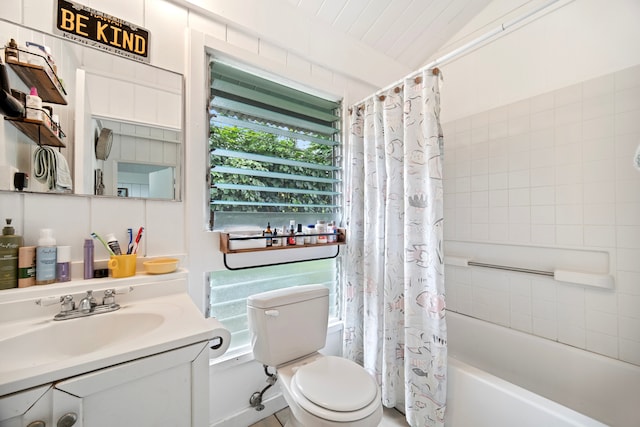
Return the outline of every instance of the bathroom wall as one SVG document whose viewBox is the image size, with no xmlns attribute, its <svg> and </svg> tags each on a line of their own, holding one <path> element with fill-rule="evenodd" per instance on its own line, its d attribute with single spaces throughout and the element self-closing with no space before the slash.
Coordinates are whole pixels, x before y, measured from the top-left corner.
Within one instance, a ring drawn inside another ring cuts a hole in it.
<svg viewBox="0 0 640 427">
<path fill-rule="evenodd" d="M 470 243 L 600 251 L 607 252 L 616 289 L 606 290 L 559 282 L 544 277 L 486 269 L 449 266 L 446 271 L 448 309 L 635 364 L 640 364 L 640 173 L 631 161 L 640 141 L 640 31 L 635 22 L 640 13 L 640 2 L 629 0 L 605 3 L 597 0 L 560 1 L 552 12 L 443 66 L 442 112 L 445 137 L 445 241 L 463 246 Z M 511 12 L 507 1 L 495 1 L 448 44 L 452 48 L 525 12 L 521 9 Z M 525 255 L 517 262 L 525 267 L 532 262 Z M 479 259 L 488 254 L 475 253 Z"/>
<path fill-rule="evenodd" d="M 0 218 L 13 218 L 17 233 L 24 235 L 27 243 L 35 245 L 39 228 L 53 228 L 59 244 L 71 245 L 73 261 L 82 261 L 82 241 L 92 231 L 103 233 L 125 229 L 134 225 L 145 225 L 145 234 L 140 252 L 148 256 L 187 254 L 183 267 L 189 269 L 189 292 L 198 306 L 205 307 L 207 277 L 210 272 L 222 268 L 217 236 L 207 231 L 207 192 L 205 187 L 207 124 L 203 101 L 194 95 L 205 96 L 207 79 L 204 63 L 204 46 L 212 53 L 220 54 L 282 76 L 323 94 L 345 99 L 345 105 L 355 102 L 410 71 L 394 61 L 324 28 L 320 24 L 296 17 L 294 8 L 285 0 L 272 0 L 267 4 L 261 0 L 226 1 L 140 0 L 75 0 L 80 3 L 147 28 L 151 35 L 151 64 L 184 74 L 186 90 L 185 141 L 185 158 L 183 200 L 179 202 L 98 198 L 41 194 L 24 194 L 0 192 Z M 248 425 L 266 415 L 248 408 L 249 395 L 265 386 L 262 367 L 245 356 L 238 356 L 211 370 L 211 425 L 223 425 L 227 419 L 242 419 Z M 4 0 L 1 18 L 51 33 L 55 0 Z M 339 327 L 330 334 L 327 352 L 339 353 L 341 335 Z M 107 259 L 107 252 L 97 247 L 96 258 Z M 285 404 L 276 398 L 270 408 Z M 212 7 L 215 13 L 202 10 L 201 5 Z M 278 393 L 274 389 L 266 396 L 271 399 Z M 144 104 L 144 98 L 133 100 Z M 290 37 L 294 30 L 299 37 Z"/>
</svg>

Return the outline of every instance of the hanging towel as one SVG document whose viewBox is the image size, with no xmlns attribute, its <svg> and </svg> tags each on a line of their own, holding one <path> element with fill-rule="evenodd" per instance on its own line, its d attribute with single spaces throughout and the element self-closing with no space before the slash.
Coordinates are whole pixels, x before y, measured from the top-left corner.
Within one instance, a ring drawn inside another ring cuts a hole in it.
<svg viewBox="0 0 640 427">
<path fill-rule="evenodd" d="M 59 151 L 47 146 L 39 146 L 34 153 L 34 173 L 35 179 L 44 184 L 46 184 L 49 190 L 60 191 L 72 191 L 72 183 L 69 166 L 64 156 Z"/>
</svg>

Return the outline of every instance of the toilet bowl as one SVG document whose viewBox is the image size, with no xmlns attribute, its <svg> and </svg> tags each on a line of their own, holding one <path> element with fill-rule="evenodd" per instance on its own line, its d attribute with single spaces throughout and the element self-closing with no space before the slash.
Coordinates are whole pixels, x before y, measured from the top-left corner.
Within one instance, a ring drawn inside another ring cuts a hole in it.
<svg viewBox="0 0 640 427">
<path fill-rule="evenodd" d="M 292 415 L 286 427 L 331 427 L 336 426 L 347 427 L 370 427 L 378 425 L 382 417 L 382 407 L 379 388 L 374 379 L 360 366 L 350 360 L 333 356 L 324 356 L 317 353 L 311 356 L 278 368 L 278 376 L 285 399 L 289 405 Z"/>
<path fill-rule="evenodd" d="M 329 296 L 328 289 L 320 285 L 306 285 L 277 290 L 249 296 L 247 300 L 247 308 L 249 328 L 252 335 L 252 349 L 255 360 L 266 366 L 276 367 L 279 384 L 292 413 L 286 427 L 373 427 L 378 425 L 382 417 L 382 407 L 380 391 L 375 379 L 361 366 L 347 359 L 318 353 L 326 344 Z"/>
</svg>

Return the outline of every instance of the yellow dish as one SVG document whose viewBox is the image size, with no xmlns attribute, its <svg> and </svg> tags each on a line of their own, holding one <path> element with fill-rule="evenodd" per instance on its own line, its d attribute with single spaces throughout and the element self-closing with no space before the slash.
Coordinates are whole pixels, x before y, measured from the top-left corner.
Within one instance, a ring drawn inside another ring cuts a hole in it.
<svg viewBox="0 0 640 427">
<path fill-rule="evenodd" d="M 176 270 L 179 260 L 176 258 L 159 258 L 143 262 L 144 267 L 146 273 L 151 274 L 163 274 L 170 273 Z"/>
</svg>

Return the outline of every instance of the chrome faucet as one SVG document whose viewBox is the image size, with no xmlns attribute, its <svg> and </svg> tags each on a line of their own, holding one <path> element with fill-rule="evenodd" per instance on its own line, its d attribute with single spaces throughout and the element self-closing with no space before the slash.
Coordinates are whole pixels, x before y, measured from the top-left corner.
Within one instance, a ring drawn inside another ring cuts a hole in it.
<svg viewBox="0 0 640 427">
<path fill-rule="evenodd" d="M 115 303 L 115 294 L 118 293 L 114 288 L 105 290 L 102 304 L 98 304 L 92 290 L 88 290 L 86 294 L 80 301 L 77 308 L 72 295 L 67 295 L 60 297 L 61 311 L 54 316 L 54 320 L 64 320 L 90 316 L 96 314 L 106 313 L 118 310 L 121 306 Z M 52 303 L 39 300 L 36 302 L 41 305 L 48 305 Z M 126 292 L 130 291 L 133 288 L 129 288 Z"/>
<path fill-rule="evenodd" d="M 93 290 L 88 290 L 86 295 L 80 302 L 78 308 L 82 313 L 86 314 L 92 311 L 97 307 L 97 303 L 95 299 L 92 294 Z"/>
</svg>

